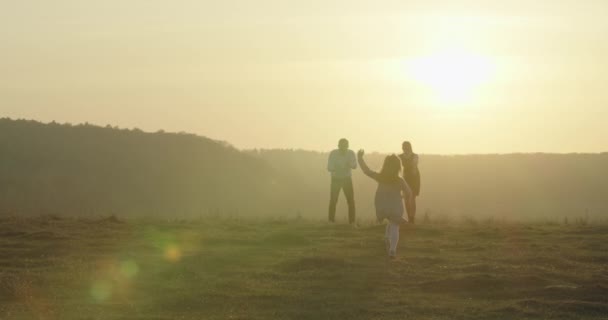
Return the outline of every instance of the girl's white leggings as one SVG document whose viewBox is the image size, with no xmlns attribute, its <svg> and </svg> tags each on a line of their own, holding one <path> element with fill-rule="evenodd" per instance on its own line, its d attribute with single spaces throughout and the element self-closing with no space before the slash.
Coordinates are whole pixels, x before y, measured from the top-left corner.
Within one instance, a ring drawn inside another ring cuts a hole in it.
<svg viewBox="0 0 608 320">
<path fill-rule="evenodd" d="M 396 252 L 397 247 L 399 240 L 399 228 L 400 228 L 399 224 L 393 223 L 394 222 L 389 222 L 386 226 L 385 237 L 389 242 L 390 248 L 388 249 L 392 252 Z"/>
</svg>

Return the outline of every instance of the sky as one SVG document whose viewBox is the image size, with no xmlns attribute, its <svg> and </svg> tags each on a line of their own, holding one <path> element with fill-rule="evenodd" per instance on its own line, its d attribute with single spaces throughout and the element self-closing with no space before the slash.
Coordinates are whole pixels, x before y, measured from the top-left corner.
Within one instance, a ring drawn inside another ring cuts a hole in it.
<svg viewBox="0 0 608 320">
<path fill-rule="evenodd" d="M 451 1 L 305 0 L 208 1 L 114 0 L 3 0 L 0 4 L 0 117 L 33 119 L 46 122 L 88 123 L 141 129 L 191 132 L 231 143 L 238 148 L 286 148 L 330 151 L 341 137 L 349 138 L 352 149 L 398 153 L 401 141 L 410 139 L 416 152 L 442 154 L 536 152 L 608 152 L 608 28 L 608 0 L 571 1 L 567 0 L 508 1 L 490 0 Z"/>
</svg>

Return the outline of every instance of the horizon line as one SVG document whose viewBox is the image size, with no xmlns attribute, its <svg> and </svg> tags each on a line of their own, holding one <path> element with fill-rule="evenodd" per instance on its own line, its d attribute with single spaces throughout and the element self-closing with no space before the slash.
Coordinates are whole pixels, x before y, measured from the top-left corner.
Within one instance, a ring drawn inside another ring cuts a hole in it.
<svg viewBox="0 0 608 320">
<path fill-rule="evenodd" d="M 198 137 L 212 140 L 217 142 L 226 144 L 233 148 L 242 152 L 261 151 L 279 151 L 284 150 L 323 153 L 327 153 L 335 149 L 327 150 L 319 150 L 307 149 L 296 147 L 289 148 L 283 147 L 252 147 L 248 148 L 238 147 L 232 142 L 207 136 L 197 133 L 182 131 L 168 131 L 162 128 L 154 130 L 147 130 L 136 127 L 121 127 L 117 125 L 108 124 L 104 125 L 87 121 L 78 123 L 62 122 L 55 120 L 47 122 L 40 120 L 28 118 L 22 118 L 0 117 L 0 120 L 34 122 L 45 125 L 49 125 L 53 124 L 71 126 L 90 126 L 105 129 L 127 130 L 132 131 L 138 131 L 149 134 L 159 133 L 193 135 Z M 511 155 L 531 155 L 535 154 L 556 155 L 599 155 L 608 154 L 608 150 L 604 151 L 588 152 L 590 151 L 580 152 L 573 151 L 567 152 L 537 151 L 529 152 L 520 151 L 500 152 L 494 152 L 456 153 L 416 153 L 420 155 L 435 156 L 456 156 Z M 398 152 L 375 150 L 365 152 L 368 154 L 398 154 Z M 350 150 L 356 151 L 354 148 Z"/>
</svg>

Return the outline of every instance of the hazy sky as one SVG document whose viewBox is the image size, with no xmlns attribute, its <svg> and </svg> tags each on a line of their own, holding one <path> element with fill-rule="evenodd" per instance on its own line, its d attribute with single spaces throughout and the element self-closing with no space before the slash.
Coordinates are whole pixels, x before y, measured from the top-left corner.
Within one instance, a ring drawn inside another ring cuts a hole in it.
<svg viewBox="0 0 608 320">
<path fill-rule="evenodd" d="M 330 150 L 341 136 L 350 138 L 353 149 L 398 151 L 401 140 L 410 139 L 417 151 L 424 153 L 588 152 L 608 151 L 608 0 L 563 1 L 551 0 L 522 1 L 484 0 L 471 1 L 285 0 L 218 1 L 104 0 L 4 0 L 0 2 L 0 116 L 62 122 L 108 124 L 150 130 L 188 131 L 229 142 L 240 148 L 295 148 Z"/>
</svg>

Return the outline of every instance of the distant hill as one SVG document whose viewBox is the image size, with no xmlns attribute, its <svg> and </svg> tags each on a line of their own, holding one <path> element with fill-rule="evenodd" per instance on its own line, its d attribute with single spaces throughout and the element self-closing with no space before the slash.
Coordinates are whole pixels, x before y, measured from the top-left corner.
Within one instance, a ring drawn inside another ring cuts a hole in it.
<svg viewBox="0 0 608 320">
<path fill-rule="evenodd" d="M 190 134 L 172 133 L 145 133 L 138 129 L 130 130 L 89 125 L 45 124 L 33 121 L 0 119 L 0 213 L 32 214 L 47 213 L 78 214 L 123 214 L 175 216 L 213 214 L 257 213 L 272 210 L 284 210 L 282 204 L 289 203 L 288 195 L 283 194 L 280 175 L 262 160 L 239 151 L 225 143 Z"/>
<path fill-rule="evenodd" d="M 191 134 L 158 132 L 154 133 L 90 125 L 48 124 L 33 121 L 0 119 L 0 214 L 28 214 L 55 213 L 75 215 L 113 214 L 164 217 L 188 217 L 206 215 L 263 215 L 322 218 L 326 216 L 330 177 L 326 171 L 327 153 L 298 150 L 261 150 L 239 151 L 226 143 Z M 419 216 L 429 213 L 431 217 L 450 216 L 562 219 L 566 217 L 608 218 L 608 153 L 598 154 L 530 154 L 445 156 L 421 154 L 422 190 L 419 200 Z M 375 183 L 356 170 L 354 176 L 358 217 L 372 220 Z M 384 155 L 371 153 L 367 158 L 372 168 L 379 168 Z M 341 197 L 339 217 L 345 218 L 345 202 Z"/>
</svg>

